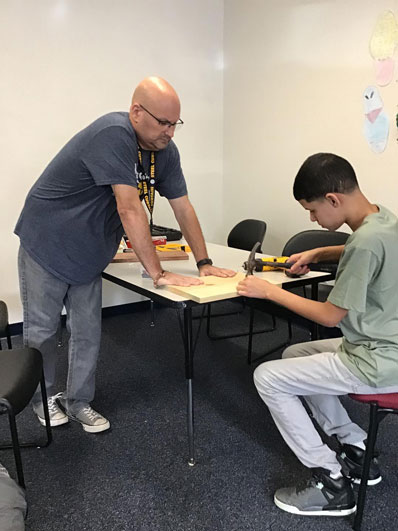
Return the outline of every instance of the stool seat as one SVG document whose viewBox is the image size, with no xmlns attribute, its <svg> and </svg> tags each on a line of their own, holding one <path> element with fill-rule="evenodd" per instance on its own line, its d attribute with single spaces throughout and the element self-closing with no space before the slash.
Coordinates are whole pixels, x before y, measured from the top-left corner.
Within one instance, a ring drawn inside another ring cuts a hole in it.
<svg viewBox="0 0 398 531">
<path fill-rule="evenodd" d="M 364 394 L 366 395 L 360 394 L 349 394 L 350 398 L 359 402 L 366 403 L 376 403 L 379 407 L 389 409 L 398 409 L 398 393 L 387 393 L 385 394 Z"/>
<path fill-rule="evenodd" d="M 10 350 L 0 352 L 0 397 L 8 401 L 12 407 L 15 415 L 21 412 L 27 406 L 35 391 L 40 380 L 43 368 L 42 356 L 38 350 L 33 348 L 18 349 Z"/>
</svg>

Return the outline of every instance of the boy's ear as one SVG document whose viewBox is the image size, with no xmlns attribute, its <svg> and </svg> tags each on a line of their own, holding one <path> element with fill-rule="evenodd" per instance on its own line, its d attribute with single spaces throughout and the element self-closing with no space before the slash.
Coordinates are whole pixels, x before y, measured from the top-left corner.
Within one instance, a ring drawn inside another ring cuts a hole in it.
<svg viewBox="0 0 398 531">
<path fill-rule="evenodd" d="M 329 193 L 325 195 L 325 200 L 329 202 L 331 205 L 332 206 L 336 208 L 337 207 L 341 205 L 341 203 L 340 199 L 337 194 L 333 193 Z"/>
</svg>

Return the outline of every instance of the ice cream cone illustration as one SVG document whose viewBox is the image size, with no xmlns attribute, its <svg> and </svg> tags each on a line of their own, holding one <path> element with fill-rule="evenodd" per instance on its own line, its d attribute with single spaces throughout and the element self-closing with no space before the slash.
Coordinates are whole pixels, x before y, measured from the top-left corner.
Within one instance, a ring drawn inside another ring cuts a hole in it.
<svg viewBox="0 0 398 531">
<path fill-rule="evenodd" d="M 365 115 L 364 134 L 372 150 L 376 153 L 380 153 L 384 151 L 387 144 L 389 132 L 389 119 L 387 115 L 383 110 L 383 103 L 379 93 L 377 87 L 373 86 L 368 86 L 363 93 L 363 102 Z"/>
<path fill-rule="evenodd" d="M 374 60 L 376 81 L 377 85 L 381 86 L 385 86 L 389 84 L 393 78 L 394 74 L 395 60 L 394 56 L 398 45 L 398 24 L 393 11 L 386 10 L 379 16 L 370 41 L 370 53 Z"/>
</svg>

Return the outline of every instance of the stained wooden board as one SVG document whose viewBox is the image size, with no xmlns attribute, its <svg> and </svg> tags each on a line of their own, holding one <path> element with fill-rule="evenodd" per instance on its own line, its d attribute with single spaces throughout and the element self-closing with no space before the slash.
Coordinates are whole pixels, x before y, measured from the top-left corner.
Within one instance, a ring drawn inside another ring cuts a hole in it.
<svg viewBox="0 0 398 531">
<path fill-rule="evenodd" d="M 158 256 L 160 261 L 181 260 L 188 260 L 189 257 L 187 252 L 178 250 L 170 250 L 166 251 L 156 251 L 157 256 Z M 139 262 L 137 255 L 133 252 L 129 252 L 123 253 L 118 252 L 112 261 L 113 263 L 130 262 Z"/>
<path fill-rule="evenodd" d="M 166 289 L 196 302 L 203 303 L 238 297 L 238 295 L 236 291 L 237 285 L 245 276 L 245 274 L 239 271 L 234 277 L 226 278 L 217 277 L 213 276 L 201 277 L 204 283 L 203 285 L 185 287 L 181 286 L 165 286 Z"/>
</svg>

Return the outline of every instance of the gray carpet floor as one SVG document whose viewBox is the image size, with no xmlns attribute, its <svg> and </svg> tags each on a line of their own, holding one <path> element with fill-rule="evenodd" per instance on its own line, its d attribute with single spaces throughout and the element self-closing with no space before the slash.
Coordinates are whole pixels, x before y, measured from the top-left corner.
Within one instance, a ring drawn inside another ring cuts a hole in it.
<svg viewBox="0 0 398 531">
<path fill-rule="evenodd" d="M 97 392 L 93 406 L 110 419 L 112 429 L 101 434 L 87 434 L 75 422 L 53 429 L 54 441 L 47 449 L 23 449 L 23 459 L 29 508 L 26 526 L 28 531 L 286 531 L 350 530 L 352 518 L 310 517 L 294 516 L 278 509 L 273 502 L 273 492 L 280 487 L 296 484 L 309 474 L 282 440 L 267 409 L 259 398 L 252 382 L 253 366 L 246 364 L 247 338 L 211 341 L 201 329 L 196 349 L 194 386 L 196 467 L 187 465 L 186 392 L 183 351 L 178 322 L 174 309 L 157 308 L 155 327 L 151 328 L 149 310 L 104 318 L 101 353 L 97 375 Z M 381 425 L 378 444 L 384 481 L 369 489 L 363 530 L 397 530 L 398 454 L 396 442 L 398 419 L 391 415 Z M 19 415 L 18 424 L 21 439 L 31 439 L 44 433 L 29 408 Z M 255 336 L 256 355 L 279 343 L 287 334 L 286 324 L 279 320 L 277 332 Z M 235 331 L 247 321 L 247 314 L 236 317 L 217 318 L 214 322 L 214 332 Z M 343 397 L 352 419 L 367 427 L 368 409 Z M 66 372 L 67 338 L 64 330 L 64 345 L 58 349 L 59 367 L 59 390 L 63 390 Z M 0 460 L 14 475 L 13 452 L 2 450 Z M 293 342 L 308 340 L 307 330 L 295 326 Z M 7 419 L 3 415 L 0 419 L 0 437 L 4 440 L 8 433 Z M 22 339 L 18 336 L 13 339 L 14 346 L 21 346 Z"/>
</svg>

